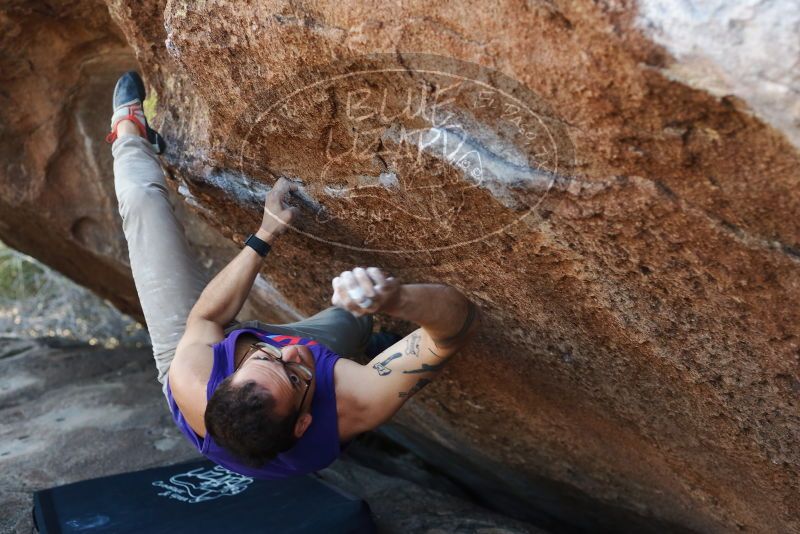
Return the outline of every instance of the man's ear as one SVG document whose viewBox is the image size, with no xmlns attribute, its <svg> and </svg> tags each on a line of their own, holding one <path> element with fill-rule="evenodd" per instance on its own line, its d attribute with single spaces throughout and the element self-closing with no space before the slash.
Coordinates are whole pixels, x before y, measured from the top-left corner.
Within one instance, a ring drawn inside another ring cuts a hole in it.
<svg viewBox="0 0 800 534">
<path fill-rule="evenodd" d="M 299 439 L 306 431 L 310 425 L 312 421 L 312 417 L 310 413 L 306 413 L 300 416 L 295 425 L 294 430 L 294 434 L 295 438 Z"/>
</svg>

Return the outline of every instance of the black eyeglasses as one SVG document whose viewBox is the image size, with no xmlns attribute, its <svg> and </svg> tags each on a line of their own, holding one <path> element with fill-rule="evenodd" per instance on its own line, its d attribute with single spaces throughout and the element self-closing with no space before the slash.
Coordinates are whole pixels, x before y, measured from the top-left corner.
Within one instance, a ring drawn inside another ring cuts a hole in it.
<svg viewBox="0 0 800 534">
<path fill-rule="evenodd" d="M 254 343 L 242 361 L 243 362 L 256 351 L 264 355 L 251 356 L 256 359 L 278 362 L 283 366 L 289 380 L 294 388 L 300 387 L 301 382 L 305 382 L 306 387 L 300 404 L 298 408 L 297 417 L 298 417 L 307 396 L 313 376 L 313 372 L 304 364 L 296 362 L 287 362 L 282 359 L 282 354 L 278 348 L 266 343 Z"/>
</svg>

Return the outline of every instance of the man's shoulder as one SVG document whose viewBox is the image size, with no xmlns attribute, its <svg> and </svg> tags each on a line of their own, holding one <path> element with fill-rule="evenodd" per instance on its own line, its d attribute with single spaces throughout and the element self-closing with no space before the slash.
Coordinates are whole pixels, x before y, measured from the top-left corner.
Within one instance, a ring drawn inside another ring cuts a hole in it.
<svg viewBox="0 0 800 534">
<path fill-rule="evenodd" d="M 359 432 L 354 429 L 360 428 L 361 414 L 365 411 L 358 393 L 358 384 L 363 380 L 364 366 L 341 356 L 337 361 L 334 368 L 334 384 L 340 441 L 347 442 L 356 436 Z"/>
<path fill-rule="evenodd" d="M 168 374 L 168 387 L 175 402 L 183 416 L 194 431 L 201 436 L 205 436 L 205 426 L 203 418 L 207 401 L 207 386 L 213 367 L 213 347 L 203 344 L 181 346 L 170 367 Z M 179 358 L 180 353 L 183 357 Z"/>
<path fill-rule="evenodd" d="M 176 351 L 176 355 L 171 364 L 168 372 L 172 389 L 174 390 L 176 385 L 181 388 L 193 388 L 201 384 L 205 386 L 209 379 L 214 363 L 214 351 L 213 347 L 203 343 L 180 345 Z"/>
</svg>

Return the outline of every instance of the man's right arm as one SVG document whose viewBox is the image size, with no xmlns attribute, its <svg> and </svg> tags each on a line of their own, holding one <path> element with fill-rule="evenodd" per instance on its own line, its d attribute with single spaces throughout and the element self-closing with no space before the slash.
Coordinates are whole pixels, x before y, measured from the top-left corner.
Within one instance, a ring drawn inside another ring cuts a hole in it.
<svg viewBox="0 0 800 534">
<path fill-rule="evenodd" d="M 405 284 L 399 288 L 397 301 L 382 312 L 394 317 L 420 325 L 424 334 L 432 343 L 427 348 L 432 355 L 445 360 L 459 349 L 478 326 L 479 309 L 460 292 L 451 286 L 440 284 Z"/>
<path fill-rule="evenodd" d="M 455 288 L 440 284 L 416 284 L 400 285 L 369 270 L 370 278 L 380 278 L 380 282 L 373 282 L 372 291 L 363 277 L 365 270 L 355 269 L 352 281 L 344 272 L 334 284 L 336 291 L 332 302 L 357 314 L 381 312 L 417 324 L 421 327 L 381 353 L 365 366 L 356 368 L 351 376 L 352 386 L 348 388 L 348 394 L 353 400 L 352 407 L 357 413 L 348 415 L 348 421 L 342 439 L 347 439 L 361 432 L 372 429 L 389 420 L 408 400 L 436 377 L 450 357 L 460 349 L 478 329 L 480 321 L 480 310 Z M 367 310 L 358 305 L 360 293 L 354 293 L 358 298 L 352 299 L 353 281 L 358 279 L 364 295 L 374 301 Z"/>
</svg>

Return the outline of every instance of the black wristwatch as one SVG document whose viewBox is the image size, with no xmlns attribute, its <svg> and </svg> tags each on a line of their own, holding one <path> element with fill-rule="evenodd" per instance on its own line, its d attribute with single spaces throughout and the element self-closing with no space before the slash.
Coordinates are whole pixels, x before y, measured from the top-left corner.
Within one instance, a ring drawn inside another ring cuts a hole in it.
<svg viewBox="0 0 800 534">
<path fill-rule="evenodd" d="M 259 254 L 262 258 L 266 256 L 271 249 L 270 245 L 253 234 L 250 234 L 245 241 L 245 246 L 249 246 Z"/>
</svg>

